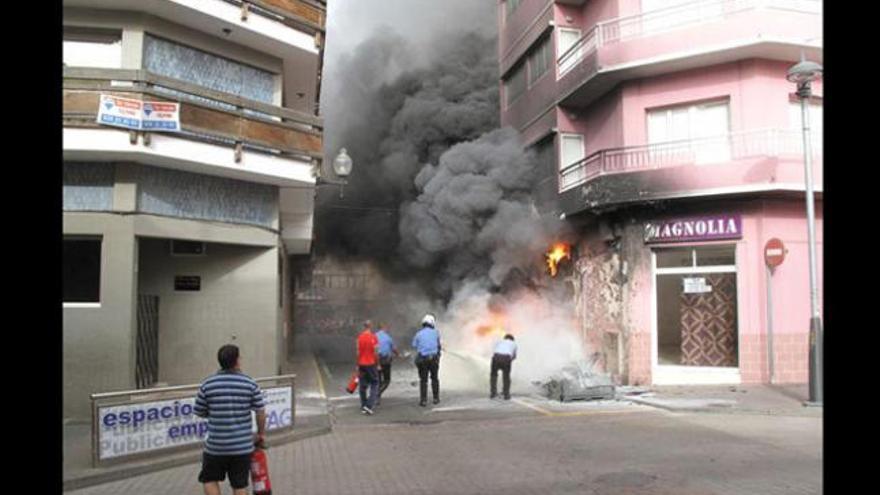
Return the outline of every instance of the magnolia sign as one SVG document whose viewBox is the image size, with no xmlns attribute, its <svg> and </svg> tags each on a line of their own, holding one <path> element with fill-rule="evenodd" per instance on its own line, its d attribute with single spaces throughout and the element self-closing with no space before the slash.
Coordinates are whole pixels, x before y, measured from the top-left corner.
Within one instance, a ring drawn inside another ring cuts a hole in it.
<svg viewBox="0 0 880 495">
<path fill-rule="evenodd" d="M 100 407 L 97 411 L 98 443 L 97 448 L 98 457 L 101 461 L 191 444 L 200 444 L 205 438 L 208 432 L 207 420 L 195 416 L 193 412 L 195 397 L 183 398 Z M 266 431 L 292 427 L 293 422 L 293 398 L 291 386 L 264 388 L 264 400 L 266 407 Z M 252 430 L 256 433 L 256 422 L 252 414 Z"/>
<path fill-rule="evenodd" d="M 717 215 L 713 216 L 697 217 L 650 222 L 645 225 L 645 243 L 681 242 L 696 241 L 705 241 L 742 238 L 742 223 L 740 215 Z"/>
</svg>

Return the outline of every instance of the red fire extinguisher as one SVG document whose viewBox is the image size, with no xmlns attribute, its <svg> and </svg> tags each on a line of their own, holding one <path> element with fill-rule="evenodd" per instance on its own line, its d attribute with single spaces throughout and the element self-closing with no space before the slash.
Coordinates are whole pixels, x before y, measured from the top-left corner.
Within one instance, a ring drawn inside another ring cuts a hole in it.
<svg viewBox="0 0 880 495">
<path fill-rule="evenodd" d="M 359 371 L 353 372 L 346 388 L 346 391 L 350 394 L 354 393 L 357 388 L 359 381 Z"/>
<path fill-rule="evenodd" d="M 270 495 L 272 494 L 268 468 L 268 461 L 264 443 L 261 438 L 257 443 L 251 459 L 251 479 L 253 487 L 253 491 L 254 495 Z"/>
</svg>

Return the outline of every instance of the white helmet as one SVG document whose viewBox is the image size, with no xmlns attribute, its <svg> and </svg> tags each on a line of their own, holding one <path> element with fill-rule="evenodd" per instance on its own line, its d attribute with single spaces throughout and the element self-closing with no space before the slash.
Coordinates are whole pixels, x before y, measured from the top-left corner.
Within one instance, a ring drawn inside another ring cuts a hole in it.
<svg viewBox="0 0 880 495">
<path fill-rule="evenodd" d="M 421 323 L 423 324 L 421 325 L 427 325 L 433 327 L 435 327 L 435 317 L 431 314 L 426 314 L 423 318 Z"/>
</svg>

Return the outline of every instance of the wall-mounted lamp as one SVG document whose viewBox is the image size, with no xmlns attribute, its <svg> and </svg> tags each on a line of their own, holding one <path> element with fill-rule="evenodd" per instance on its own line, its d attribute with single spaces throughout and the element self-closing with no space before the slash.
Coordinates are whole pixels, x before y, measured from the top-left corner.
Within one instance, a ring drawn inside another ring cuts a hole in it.
<svg viewBox="0 0 880 495">
<path fill-rule="evenodd" d="M 320 168 L 318 169 L 319 173 L 316 179 L 316 186 L 333 185 L 338 185 L 340 188 L 340 198 L 344 198 L 344 187 L 347 183 L 347 178 L 351 173 L 353 166 L 353 161 L 347 153 L 347 149 L 343 147 L 334 159 L 332 165 L 334 174 L 342 180 L 338 181 L 329 180 L 324 178 L 320 175 Z"/>
</svg>

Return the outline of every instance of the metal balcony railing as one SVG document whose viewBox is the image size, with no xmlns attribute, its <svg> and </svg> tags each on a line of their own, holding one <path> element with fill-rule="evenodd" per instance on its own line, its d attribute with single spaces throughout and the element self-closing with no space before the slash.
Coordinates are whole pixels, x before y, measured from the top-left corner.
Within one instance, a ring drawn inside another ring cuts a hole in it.
<svg viewBox="0 0 880 495">
<path fill-rule="evenodd" d="M 745 12 L 761 9 L 797 12 L 811 14 L 821 14 L 821 0 L 696 0 L 696 1 L 638 14 L 599 22 L 560 56 L 557 61 L 560 77 L 584 60 L 590 58 L 600 47 L 620 42 L 729 18 Z"/>
<path fill-rule="evenodd" d="M 791 157 L 799 160 L 803 155 L 803 136 L 801 130 L 775 129 L 762 129 L 737 132 L 711 137 L 601 150 L 563 168 L 559 173 L 560 193 L 602 175 L 666 168 L 688 165 L 731 162 L 762 157 Z M 820 136 L 814 136 L 810 143 L 814 156 L 822 157 L 822 141 Z"/>
</svg>

